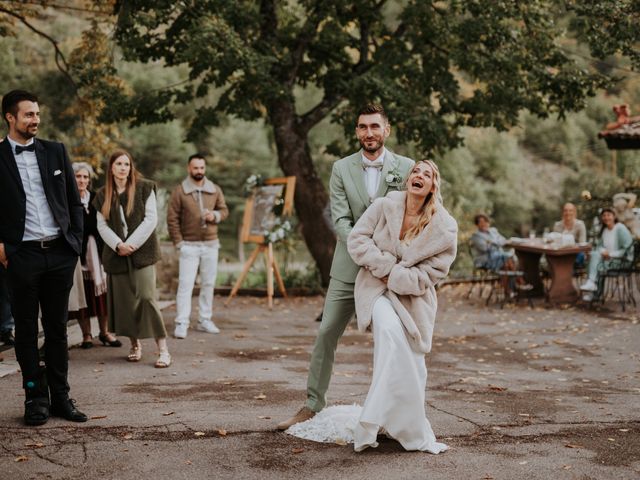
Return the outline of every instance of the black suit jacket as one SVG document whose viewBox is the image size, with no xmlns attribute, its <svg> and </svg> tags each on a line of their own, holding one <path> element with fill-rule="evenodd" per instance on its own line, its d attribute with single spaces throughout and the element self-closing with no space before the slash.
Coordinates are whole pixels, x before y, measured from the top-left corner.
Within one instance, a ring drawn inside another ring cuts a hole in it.
<svg viewBox="0 0 640 480">
<path fill-rule="evenodd" d="M 78 192 L 75 177 L 64 145 L 56 142 L 35 139 L 35 152 L 38 162 L 45 194 L 54 217 L 66 241 L 79 256 L 81 251 L 83 230 L 83 209 Z M 26 211 L 26 197 L 19 171 L 9 142 L 6 138 L 0 144 L 0 243 L 4 243 L 6 255 L 10 257 L 19 247 L 24 234 Z M 53 175 L 57 171 L 61 171 L 58 175 Z"/>
</svg>

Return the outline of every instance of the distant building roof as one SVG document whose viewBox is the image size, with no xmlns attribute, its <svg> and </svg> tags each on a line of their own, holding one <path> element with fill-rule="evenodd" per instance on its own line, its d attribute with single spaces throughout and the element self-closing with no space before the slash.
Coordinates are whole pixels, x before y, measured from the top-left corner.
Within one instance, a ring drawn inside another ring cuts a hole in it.
<svg viewBox="0 0 640 480">
<path fill-rule="evenodd" d="M 616 105 L 612 108 L 617 115 L 617 121 L 609 124 L 598 134 L 599 138 L 604 138 L 609 149 L 640 149 L 640 116 L 631 117 L 628 105 L 624 104 L 620 105 Z"/>
</svg>

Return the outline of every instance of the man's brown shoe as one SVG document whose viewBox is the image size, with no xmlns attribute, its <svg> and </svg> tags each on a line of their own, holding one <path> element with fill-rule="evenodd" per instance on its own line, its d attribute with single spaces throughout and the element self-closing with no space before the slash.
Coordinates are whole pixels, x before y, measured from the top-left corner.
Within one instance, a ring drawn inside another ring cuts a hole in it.
<svg viewBox="0 0 640 480">
<path fill-rule="evenodd" d="M 286 430 L 291 426 L 303 422 L 312 418 L 317 414 L 310 409 L 308 407 L 304 406 L 292 417 L 285 421 L 278 424 L 277 429 L 282 431 Z"/>
</svg>

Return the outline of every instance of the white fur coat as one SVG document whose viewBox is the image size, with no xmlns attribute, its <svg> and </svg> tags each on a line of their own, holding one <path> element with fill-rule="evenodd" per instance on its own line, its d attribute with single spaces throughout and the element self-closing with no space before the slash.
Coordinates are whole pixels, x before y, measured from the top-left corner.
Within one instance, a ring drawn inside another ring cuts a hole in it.
<svg viewBox="0 0 640 480">
<path fill-rule="evenodd" d="M 370 325 L 373 306 L 378 297 L 384 294 L 389 298 L 398 314 L 415 349 L 427 353 L 431 350 L 432 336 L 437 308 L 435 285 L 446 276 L 456 255 L 457 243 L 457 223 L 440 203 L 431 220 L 424 230 L 407 245 L 401 245 L 400 234 L 405 208 L 406 192 L 391 192 L 386 197 L 376 199 L 357 222 L 348 238 L 348 250 L 355 263 L 361 266 L 355 285 L 355 301 L 358 327 L 362 332 Z M 386 276 L 388 280 L 386 284 L 380 279 Z"/>
</svg>

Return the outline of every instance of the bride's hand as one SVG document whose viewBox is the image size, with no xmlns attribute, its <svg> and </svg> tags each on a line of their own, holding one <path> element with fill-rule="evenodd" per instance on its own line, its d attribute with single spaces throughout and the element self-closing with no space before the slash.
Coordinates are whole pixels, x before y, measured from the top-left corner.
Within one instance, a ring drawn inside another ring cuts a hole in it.
<svg viewBox="0 0 640 480">
<path fill-rule="evenodd" d="M 386 285 L 388 281 L 388 276 L 387 276 L 380 278 L 381 281 Z"/>
</svg>

